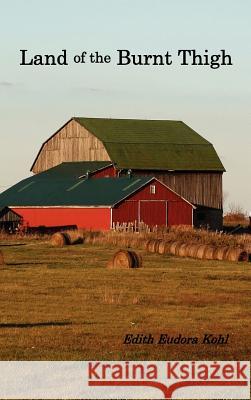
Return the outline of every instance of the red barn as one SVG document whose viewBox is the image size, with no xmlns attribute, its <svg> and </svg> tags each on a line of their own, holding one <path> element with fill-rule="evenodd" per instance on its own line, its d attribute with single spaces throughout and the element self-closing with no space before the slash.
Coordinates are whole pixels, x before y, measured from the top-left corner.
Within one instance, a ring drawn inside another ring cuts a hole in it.
<svg viewBox="0 0 251 400">
<path fill-rule="evenodd" d="M 8 205 L 23 218 L 25 224 L 30 227 L 46 226 L 46 227 L 75 225 L 76 227 L 97 230 L 107 230 L 117 223 L 138 223 L 143 222 L 150 226 L 162 226 L 183 224 L 192 226 L 194 206 L 154 177 L 109 177 L 97 178 L 93 170 L 94 178 L 90 178 L 90 173 L 76 176 L 87 167 L 83 163 L 73 166 L 71 162 L 68 169 L 66 163 L 60 166 L 28 178 L 20 182 L 0 195 L 0 205 Z M 104 170 L 111 166 L 107 165 Z"/>
<path fill-rule="evenodd" d="M 75 117 L 68 121 L 43 143 L 37 155 L 31 168 L 32 172 L 36 174 L 58 165 L 63 162 L 90 161 L 104 161 L 112 163 L 118 175 L 126 175 L 129 169 L 133 171 L 133 175 L 148 176 L 154 176 L 170 188 L 196 206 L 196 210 L 194 214 L 194 226 L 209 226 L 213 229 L 220 229 L 222 225 L 222 175 L 225 170 L 212 144 L 191 128 L 181 121 L 163 120 L 111 119 L 99 118 L 83 118 Z M 112 173 L 112 166 L 108 174 Z"/>
</svg>

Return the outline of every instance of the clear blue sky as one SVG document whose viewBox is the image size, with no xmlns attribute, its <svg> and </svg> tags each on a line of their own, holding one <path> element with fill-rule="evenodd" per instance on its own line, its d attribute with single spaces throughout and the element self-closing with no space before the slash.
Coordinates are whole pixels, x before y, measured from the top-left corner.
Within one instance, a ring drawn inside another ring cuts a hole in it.
<svg viewBox="0 0 251 400">
<path fill-rule="evenodd" d="M 227 195 L 225 206 L 234 203 L 251 212 L 251 60 L 250 44 L 251 40 L 251 0 L 174 0 L 91 0 L 49 0 L 40 1 L 34 0 L 0 0 L 1 9 L 0 106 L 0 191 L 29 175 L 29 169 L 42 142 L 72 116 L 120 117 L 158 119 L 181 119 L 213 143 L 227 171 L 224 175 L 224 191 Z M 116 49 L 127 49 L 134 53 L 164 53 L 168 50 L 175 55 L 178 49 L 196 49 L 203 54 L 205 49 L 217 54 L 223 48 L 232 55 L 233 66 L 213 70 L 206 66 L 202 67 L 180 66 L 175 56 L 173 66 L 116 67 Z M 76 64 L 72 62 L 67 66 L 20 66 L 20 49 L 28 49 L 30 54 L 57 53 L 66 48 L 69 59 L 83 51 L 98 51 L 112 56 L 112 63 L 105 65 Z"/>
</svg>

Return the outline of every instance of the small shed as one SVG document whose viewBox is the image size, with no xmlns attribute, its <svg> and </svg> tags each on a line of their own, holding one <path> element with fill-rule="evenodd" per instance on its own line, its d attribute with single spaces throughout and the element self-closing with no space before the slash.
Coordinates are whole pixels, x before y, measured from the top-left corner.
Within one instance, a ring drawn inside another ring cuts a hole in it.
<svg viewBox="0 0 251 400">
<path fill-rule="evenodd" d="M 0 207 L 0 230 L 3 230 L 10 233 L 15 232 L 19 225 L 21 225 L 22 221 L 22 217 L 16 212 L 8 207 Z"/>
<path fill-rule="evenodd" d="M 26 179 L 4 192 L 0 196 L 0 203 L 7 203 L 14 212 L 21 215 L 26 226 L 33 227 L 45 226 L 49 227 L 58 226 L 75 225 L 79 228 L 98 230 L 109 230 L 114 224 L 142 222 L 149 226 L 193 225 L 193 216 L 194 206 L 154 177 L 130 177 L 82 178 L 74 179 L 69 177 L 62 179 L 45 177 L 42 173 Z"/>
</svg>

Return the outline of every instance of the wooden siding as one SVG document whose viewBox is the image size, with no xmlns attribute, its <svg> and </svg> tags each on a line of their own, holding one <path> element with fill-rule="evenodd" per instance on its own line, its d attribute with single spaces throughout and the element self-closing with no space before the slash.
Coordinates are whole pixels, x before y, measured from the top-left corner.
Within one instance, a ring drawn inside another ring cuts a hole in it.
<svg viewBox="0 0 251 400">
<path fill-rule="evenodd" d="M 20 222 L 21 218 L 21 216 L 14 212 L 10 209 L 7 207 L 0 211 L 0 222 Z"/>
<path fill-rule="evenodd" d="M 80 161 L 110 161 L 110 158 L 101 141 L 74 120 L 70 120 L 67 124 L 54 135 L 43 145 L 33 166 L 32 171 L 34 173 L 40 173 L 63 162 Z"/>
<path fill-rule="evenodd" d="M 202 205 L 208 207 L 219 209 L 222 209 L 222 173 L 190 172 L 174 172 L 138 170 L 134 170 L 132 174 L 144 176 L 153 175 L 162 182 L 190 202 L 196 205 Z"/>
</svg>

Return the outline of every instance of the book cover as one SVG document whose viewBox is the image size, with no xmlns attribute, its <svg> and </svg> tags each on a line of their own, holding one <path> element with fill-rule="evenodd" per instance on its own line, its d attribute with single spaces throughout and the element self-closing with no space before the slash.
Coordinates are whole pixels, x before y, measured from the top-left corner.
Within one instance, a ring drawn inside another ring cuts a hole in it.
<svg viewBox="0 0 251 400">
<path fill-rule="evenodd" d="M 2 398 L 241 398 L 249 398 L 250 316 L 251 191 L 250 186 L 250 19 L 251 7 L 249 1 L 150 0 L 36 1 L 13 0 L 9 2 L 1 1 L 0 118 L 1 171 L 0 180 L 0 262 L 1 266 L 0 295 L 0 358 Z M 72 378 L 75 372 L 86 379 L 85 388 Z"/>
</svg>

